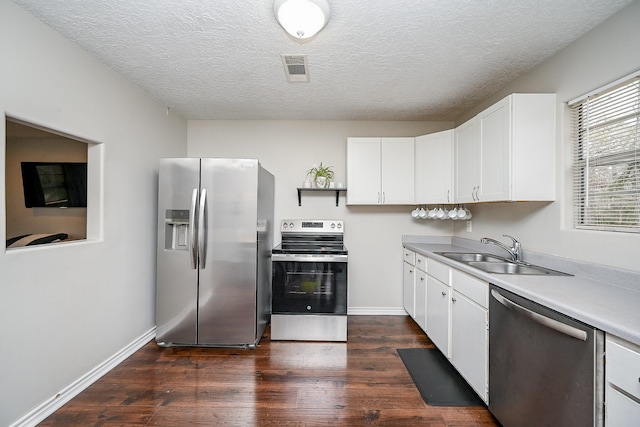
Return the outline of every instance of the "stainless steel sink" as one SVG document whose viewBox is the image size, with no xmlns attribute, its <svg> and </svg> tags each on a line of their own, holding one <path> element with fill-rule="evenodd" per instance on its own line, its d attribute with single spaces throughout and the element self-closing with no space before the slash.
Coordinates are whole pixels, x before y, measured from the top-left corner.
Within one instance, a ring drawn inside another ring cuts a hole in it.
<svg viewBox="0 0 640 427">
<path fill-rule="evenodd" d="M 534 265 L 511 262 L 466 262 L 470 266 L 489 273 L 500 274 L 523 275 L 568 275 L 568 274 L 561 272 Z"/>
<path fill-rule="evenodd" d="M 444 252 L 435 252 L 435 253 L 456 261 L 458 261 L 488 273 L 498 274 L 521 275 L 571 275 L 562 272 L 535 265 L 512 261 L 494 255 L 483 253 Z"/>
<path fill-rule="evenodd" d="M 450 252 L 435 252 L 435 253 L 454 260 L 467 263 L 470 262 L 503 262 L 506 260 L 500 257 L 488 254 L 480 253 L 472 253 Z"/>
</svg>

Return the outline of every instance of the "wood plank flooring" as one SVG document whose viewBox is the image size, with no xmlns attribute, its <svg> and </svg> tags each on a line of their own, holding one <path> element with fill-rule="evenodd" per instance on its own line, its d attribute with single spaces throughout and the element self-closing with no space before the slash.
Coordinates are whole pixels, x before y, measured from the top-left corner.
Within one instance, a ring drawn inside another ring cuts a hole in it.
<svg viewBox="0 0 640 427">
<path fill-rule="evenodd" d="M 349 426 L 372 425 L 401 426 L 495 426 L 499 425 L 485 407 L 438 407 L 425 405 L 398 355 L 396 348 L 431 347 L 431 342 L 407 316 L 350 316 L 348 320 L 348 343 L 270 341 L 268 328 L 256 350 L 203 348 L 160 348 L 152 341 L 84 391 L 39 425 L 44 426 L 277 426 Z"/>
</svg>

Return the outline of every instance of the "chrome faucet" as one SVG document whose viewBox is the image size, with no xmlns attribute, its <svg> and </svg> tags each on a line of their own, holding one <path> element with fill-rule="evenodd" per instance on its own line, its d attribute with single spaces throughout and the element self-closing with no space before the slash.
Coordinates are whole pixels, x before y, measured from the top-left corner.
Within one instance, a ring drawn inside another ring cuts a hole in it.
<svg viewBox="0 0 640 427">
<path fill-rule="evenodd" d="M 494 239 L 485 237 L 480 239 L 480 242 L 486 244 L 492 244 L 497 246 L 507 251 L 510 255 L 513 261 L 522 261 L 522 247 L 521 243 L 511 236 L 504 234 L 506 235 L 502 235 L 511 239 L 513 243 L 512 248 Z"/>
</svg>

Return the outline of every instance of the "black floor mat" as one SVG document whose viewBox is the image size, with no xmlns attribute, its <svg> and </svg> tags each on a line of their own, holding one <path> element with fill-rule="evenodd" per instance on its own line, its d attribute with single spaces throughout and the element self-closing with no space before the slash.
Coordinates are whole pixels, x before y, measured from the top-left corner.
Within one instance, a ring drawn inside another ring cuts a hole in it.
<svg viewBox="0 0 640 427">
<path fill-rule="evenodd" d="M 396 349 L 424 400 L 428 405 L 437 406 L 484 406 L 484 403 L 470 386 L 466 382 L 439 350 L 427 348 Z"/>
</svg>

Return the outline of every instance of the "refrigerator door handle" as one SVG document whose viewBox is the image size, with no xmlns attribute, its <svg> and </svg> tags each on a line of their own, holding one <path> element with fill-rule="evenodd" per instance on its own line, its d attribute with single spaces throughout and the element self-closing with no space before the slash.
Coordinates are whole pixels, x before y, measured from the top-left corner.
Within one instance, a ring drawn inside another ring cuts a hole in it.
<svg viewBox="0 0 640 427">
<path fill-rule="evenodd" d="M 191 204 L 189 212 L 189 255 L 191 263 L 191 268 L 196 270 L 197 266 L 197 258 L 196 247 L 197 243 L 196 236 L 196 218 L 198 195 L 198 188 L 192 190 Z"/>
<path fill-rule="evenodd" d="M 208 230 L 207 217 L 207 190 L 202 188 L 200 196 L 198 219 L 198 255 L 199 265 L 201 269 L 206 269 L 207 244 L 207 234 Z"/>
</svg>

